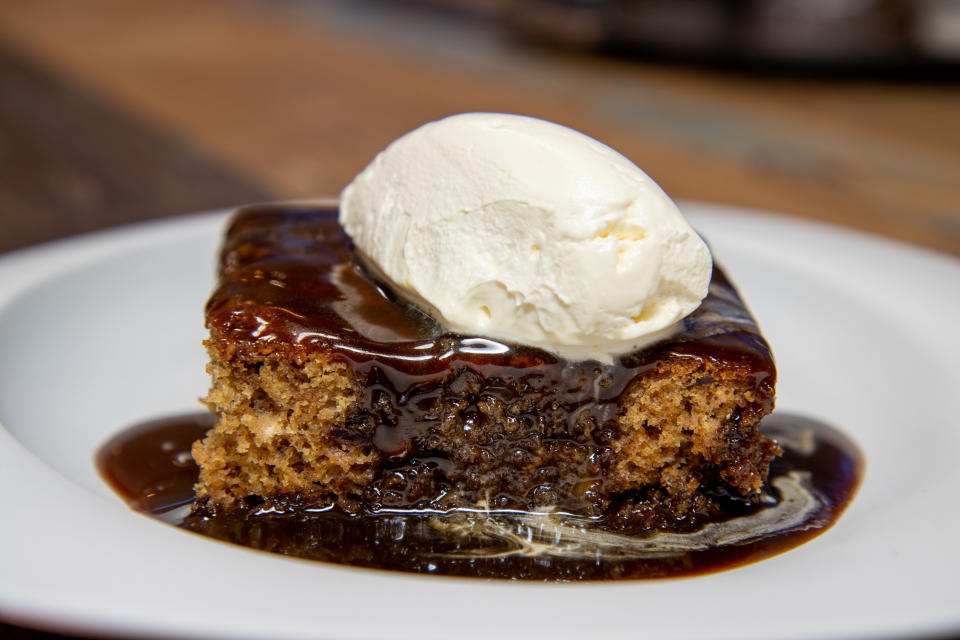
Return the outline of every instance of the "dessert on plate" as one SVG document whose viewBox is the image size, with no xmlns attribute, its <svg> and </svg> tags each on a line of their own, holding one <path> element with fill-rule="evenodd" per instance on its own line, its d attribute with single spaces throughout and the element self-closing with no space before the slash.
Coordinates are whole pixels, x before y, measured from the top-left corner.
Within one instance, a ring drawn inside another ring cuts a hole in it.
<svg viewBox="0 0 960 640">
<path fill-rule="evenodd" d="M 730 281 L 713 263 L 707 247 L 656 183 L 625 157 L 583 134 L 538 119 L 504 114 L 460 114 L 423 126 L 392 143 L 345 189 L 338 202 L 260 205 L 238 209 L 229 225 L 220 259 L 219 280 L 206 312 L 212 386 L 206 399 L 218 423 L 192 450 L 200 468 L 197 508 L 212 513 L 234 510 L 338 510 L 345 513 L 474 511 L 566 513 L 600 519 L 612 526 L 683 530 L 717 515 L 721 503 L 756 500 L 779 446 L 758 431 L 761 419 L 773 409 L 775 370 L 769 347 Z"/>
</svg>

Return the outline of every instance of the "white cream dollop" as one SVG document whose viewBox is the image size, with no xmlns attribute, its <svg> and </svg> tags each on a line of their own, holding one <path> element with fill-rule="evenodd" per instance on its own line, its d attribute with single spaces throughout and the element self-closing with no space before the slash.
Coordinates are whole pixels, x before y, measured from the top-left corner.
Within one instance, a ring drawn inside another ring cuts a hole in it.
<svg viewBox="0 0 960 640">
<path fill-rule="evenodd" d="M 365 257 L 395 291 L 452 330 L 543 348 L 567 357 L 605 359 L 665 335 L 706 296 L 712 271 L 710 252 L 673 202 L 651 178 L 624 156 L 590 137 L 557 124 L 525 116 L 489 113 L 466 113 L 429 123 L 391 142 L 341 193 L 340 222 Z"/>
</svg>

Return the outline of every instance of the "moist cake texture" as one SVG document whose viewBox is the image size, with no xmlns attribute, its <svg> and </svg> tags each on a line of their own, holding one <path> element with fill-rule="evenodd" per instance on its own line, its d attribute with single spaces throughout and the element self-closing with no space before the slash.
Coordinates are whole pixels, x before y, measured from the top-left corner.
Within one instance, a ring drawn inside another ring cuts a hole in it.
<svg viewBox="0 0 960 640">
<path fill-rule="evenodd" d="M 761 419 L 773 409 L 775 370 L 770 349 L 732 285 L 715 266 L 709 295 L 672 338 L 607 362 L 565 360 L 547 351 L 449 332 L 414 307 L 396 301 L 365 272 L 330 206 L 265 205 L 241 209 L 233 216 L 222 251 L 218 285 L 206 308 L 212 386 L 205 401 L 218 418 L 215 428 L 192 448 L 200 469 L 196 508 L 207 513 L 237 509 L 335 509 L 351 514 L 404 510 L 551 510 L 598 518 L 613 526 L 683 530 L 716 516 L 724 503 L 755 500 L 779 447 L 757 430 Z"/>
</svg>

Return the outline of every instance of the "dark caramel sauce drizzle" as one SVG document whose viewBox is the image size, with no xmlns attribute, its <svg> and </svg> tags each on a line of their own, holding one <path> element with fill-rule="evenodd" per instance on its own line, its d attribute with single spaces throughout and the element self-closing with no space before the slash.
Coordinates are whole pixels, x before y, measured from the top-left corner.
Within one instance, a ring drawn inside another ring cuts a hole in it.
<svg viewBox="0 0 960 640">
<path fill-rule="evenodd" d="M 604 464 L 605 434 L 616 420 L 620 398 L 630 382 L 646 370 L 683 359 L 716 360 L 753 376 L 755 402 L 745 409 L 745 423 L 772 409 L 776 373 L 770 349 L 734 288 L 720 269 L 715 269 L 708 297 L 669 339 L 622 356 L 616 362 L 568 361 L 539 349 L 450 332 L 413 307 L 397 302 L 359 265 L 349 239 L 338 224 L 335 206 L 256 205 L 239 210 L 232 218 L 221 255 L 219 284 L 207 305 L 207 323 L 213 337 L 257 359 L 275 352 L 316 350 L 339 355 L 364 382 L 354 421 L 349 415 L 339 437 L 348 445 L 369 444 L 388 456 L 390 465 L 406 464 L 432 447 L 424 441 L 439 419 L 434 410 L 443 394 L 461 394 L 457 387 L 472 376 L 484 380 L 484 395 L 494 394 L 503 406 L 520 406 L 521 429 L 542 437 L 571 439 L 571 434 L 593 433 L 596 441 L 570 442 L 599 451 L 598 461 L 580 475 L 595 476 Z"/>
<path fill-rule="evenodd" d="M 357 261 L 351 242 L 338 224 L 336 207 L 257 205 L 241 209 L 233 216 L 221 256 L 220 283 L 207 304 L 207 325 L 225 338 L 257 354 L 288 349 L 334 351 L 360 371 L 374 365 L 407 378 L 397 388 L 407 386 L 417 378 L 451 370 L 461 363 L 484 370 L 485 377 L 494 377 L 498 368 L 505 376 L 533 368 L 555 368 L 559 364 L 596 368 L 597 362 L 570 363 L 539 349 L 448 332 L 428 316 L 407 305 L 397 303 L 384 288 L 379 286 Z M 708 297 L 696 311 L 689 315 L 676 335 L 650 348 L 623 355 L 609 368 L 625 379 L 633 379 L 639 370 L 652 366 L 659 357 L 721 357 L 741 363 L 771 388 L 776 375 L 770 350 L 731 283 L 720 270 L 715 270 Z M 619 394 L 615 383 L 606 394 L 612 398 Z"/>
<path fill-rule="evenodd" d="M 718 359 L 749 372 L 755 381 L 756 411 L 772 407 L 775 370 L 769 348 L 723 272 L 715 270 L 708 298 L 671 339 L 621 357 L 616 363 L 568 362 L 541 350 L 450 333 L 414 308 L 395 302 L 358 264 L 331 207 L 258 206 L 242 210 L 233 218 L 222 255 L 219 286 L 208 303 L 207 321 L 213 335 L 257 357 L 290 349 L 335 352 L 366 380 L 361 415 L 375 415 L 377 394 L 389 396 L 400 415 L 378 419 L 374 429 L 345 426 L 344 438 L 366 439 L 396 464 L 444 466 L 452 461 L 432 458 L 419 447 L 433 394 L 466 370 L 485 379 L 485 392 L 496 393 L 497 381 L 520 380 L 500 390 L 508 400 L 522 394 L 545 398 L 527 417 L 539 428 L 564 439 L 569 416 L 586 414 L 602 426 L 615 418 L 618 398 L 637 373 L 676 358 Z M 437 574 L 540 580 L 586 580 L 675 576 L 712 572 L 765 558 L 799 544 L 832 525 L 854 493 L 863 465 L 854 445 L 828 426 L 796 416 L 773 415 L 764 423 L 767 434 L 780 440 L 786 454 L 772 464 L 768 486 L 760 501 L 727 500 L 721 516 L 677 534 L 607 526 L 602 519 L 551 513 L 416 512 L 412 502 L 402 514 L 384 508 L 373 514 L 352 517 L 332 510 L 278 512 L 275 505 L 210 516 L 189 509 L 197 470 L 189 456 L 190 445 L 210 428 L 210 416 L 189 416 L 147 423 L 120 434 L 100 451 L 97 463 L 104 477 L 134 508 L 205 535 L 285 555 L 366 567 Z"/>
<path fill-rule="evenodd" d="M 763 431 L 780 442 L 785 454 L 773 462 L 762 501 L 754 507 L 731 504 L 725 519 L 696 531 L 653 540 L 650 532 L 609 531 L 601 520 L 540 514 L 382 514 L 352 517 L 335 512 L 246 512 L 209 517 L 188 513 L 198 469 L 189 457 L 190 446 L 211 427 L 211 415 L 200 414 L 153 421 L 124 431 L 100 449 L 96 462 L 103 476 L 132 508 L 204 535 L 253 548 L 311 560 L 389 570 L 446 575 L 555 581 L 633 579 L 691 576 L 733 568 L 762 560 L 796 547 L 834 525 L 854 495 L 863 471 L 863 460 L 856 446 L 842 433 L 823 423 L 792 414 L 773 414 L 764 421 Z M 708 527 L 717 528 L 721 536 L 703 536 Z M 735 540 L 717 544 L 715 539 Z"/>
</svg>

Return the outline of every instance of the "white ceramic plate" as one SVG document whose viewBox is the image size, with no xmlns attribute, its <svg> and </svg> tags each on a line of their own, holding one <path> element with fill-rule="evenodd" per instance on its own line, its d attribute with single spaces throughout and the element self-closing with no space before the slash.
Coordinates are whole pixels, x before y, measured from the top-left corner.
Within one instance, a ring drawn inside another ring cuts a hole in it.
<svg viewBox="0 0 960 640">
<path fill-rule="evenodd" d="M 782 638 L 914 636 L 960 631 L 960 509 L 960 431 L 955 404 L 960 385 L 960 261 L 862 234 L 776 216 L 692 203 L 684 206 L 739 285 L 773 345 L 780 369 L 779 408 L 825 420 L 849 433 L 864 450 L 868 467 L 859 495 L 835 527 L 802 547 L 757 564 L 705 577 L 657 581 L 580 584 L 531 584 L 398 574 L 299 561 L 240 548 L 184 532 L 128 510 L 98 477 L 91 460 L 106 438 L 137 421 L 192 410 L 205 390 L 202 309 L 209 287 L 223 214 L 207 214 L 97 233 L 0 257 L 0 484 L 4 492 L 0 546 L 0 618 L 56 630 L 128 636 L 282 638 L 484 638 L 502 636 L 577 638 L 600 636 Z"/>
</svg>

